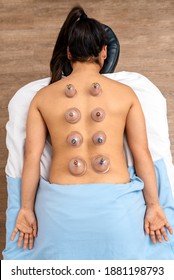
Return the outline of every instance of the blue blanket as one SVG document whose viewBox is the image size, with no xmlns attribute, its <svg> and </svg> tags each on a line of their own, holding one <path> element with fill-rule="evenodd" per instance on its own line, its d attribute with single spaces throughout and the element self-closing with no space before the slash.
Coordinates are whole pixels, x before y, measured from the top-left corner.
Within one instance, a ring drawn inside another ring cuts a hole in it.
<svg viewBox="0 0 174 280">
<path fill-rule="evenodd" d="M 2 252 L 5 260 L 16 259 L 28 260 L 35 259 L 78 260 L 144 260 L 156 259 L 174 260 L 174 236 L 168 234 L 169 241 L 160 243 L 152 244 L 149 236 L 144 234 L 144 216 L 146 208 L 142 191 L 144 184 L 135 174 L 133 168 L 129 168 L 131 179 L 130 183 L 124 184 L 94 184 L 72 185 L 61 185 L 51 184 L 42 178 L 40 180 L 35 207 L 38 223 L 38 235 L 32 250 L 25 250 L 17 247 L 17 235 L 14 241 L 10 241 L 10 237 L 12 233 L 20 206 L 21 180 L 7 176 L 8 192 L 8 196 L 6 249 Z M 154 163 L 156 171 L 158 186 L 159 198 L 168 220 L 174 230 L 174 202 L 168 177 L 165 164 L 163 160 L 159 160 Z"/>
</svg>

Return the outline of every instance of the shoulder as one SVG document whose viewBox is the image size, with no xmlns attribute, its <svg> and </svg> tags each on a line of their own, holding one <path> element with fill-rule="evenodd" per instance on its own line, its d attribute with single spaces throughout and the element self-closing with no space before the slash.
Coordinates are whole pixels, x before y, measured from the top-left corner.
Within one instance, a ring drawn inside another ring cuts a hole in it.
<svg viewBox="0 0 174 280">
<path fill-rule="evenodd" d="M 121 90 L 126 92 L 130 92 L 133 91 L 131 87 L 123 83 L 120 83 L 122 82 L 116 80 L 109 77 L 103 76 L 102 74 L 102 79 L 103 83 L 108 84 L 113 87 L 117 89 L 119 88 Z"/>
<path fill-rule="evenodd" d="M 39 90 L 34 97 L 32 101 L 32 103 L 36 105 L 41 103 L 41 102 L 45 101 L 49 98 L 50 99 L 52 95 L 56 92 L 57 92 L 57 89 L 61 87 L 62 83 L 62 80 L 61 80 L 59 81 L 58 81 L 52 84 L 50 84 Z"/>
<path fill-rule="evenodd" d="M 103 78 L 103 82 L 106 87 L 109 88 L 110 91 L 114 93 L 113 94 L 117 93 L 118 94 L 120 98 L 126 99 L 133 102 L 134 101 L 138 98 L 137 97 L 133 89 L 129 86 L 120 82 L 104 76 Z"/>
</svg>

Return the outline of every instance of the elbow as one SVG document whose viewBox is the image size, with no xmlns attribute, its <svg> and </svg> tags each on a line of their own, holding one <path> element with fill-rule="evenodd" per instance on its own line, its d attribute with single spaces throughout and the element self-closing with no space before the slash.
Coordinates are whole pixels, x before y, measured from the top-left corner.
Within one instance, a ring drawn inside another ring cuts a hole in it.
<svg viewBox="0 0 174 280">
<path fill-rule="evenodd" d="M 146 147 L 140 147 L 136 149 L 133 150 L 132 153 L 135 165 L 137 163 L 147 162 L 146 161 L 152 160 L 151 154 L 149 149 L 148 146 Z"/>
<path fill-rule="evenodd" d="M 39 154 L 34 151 L 27 151 L 26 153 L 25 151 L 24 157 L 24 161 L 25 161 L 29 162 L 27 161 L 34 163 L 32 164 L 36 164 L 40 163 L 41 155 L 42 154 Z"/>
</svg>

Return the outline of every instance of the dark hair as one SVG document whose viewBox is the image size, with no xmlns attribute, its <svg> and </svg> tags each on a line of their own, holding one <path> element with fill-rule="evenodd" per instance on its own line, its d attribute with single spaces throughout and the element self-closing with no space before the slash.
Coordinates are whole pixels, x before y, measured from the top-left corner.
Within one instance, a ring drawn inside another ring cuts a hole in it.
<svg viewBox="0 0 174 280">
<path fill-rule="evenodd" d="M 83 62 L 91 58 L 97 63 L 99 63 L 98 56 L 104 45 L 107 45 L 107 38 L 106 33 L 101 23 L 94 19 L 88 18 L 84 11 L 82 7 L 76 6 L 71 10 L 66 19 L 60 31 L 55 45 L 50 63 L 51 77 L 50 84 L 55 82 L 61 79 L 62 74 L 68 75 L 72 72 L 72 68 L 69 60 L 67 57 L 67 49 L 68 45 L 72 57 L 71 62 L 79 61 Z"/>
</svg>

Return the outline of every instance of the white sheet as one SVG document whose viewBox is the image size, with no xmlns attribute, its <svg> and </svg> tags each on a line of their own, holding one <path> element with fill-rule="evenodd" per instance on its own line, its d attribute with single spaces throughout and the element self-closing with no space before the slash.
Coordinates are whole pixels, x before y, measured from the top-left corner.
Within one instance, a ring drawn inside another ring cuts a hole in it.
<svg viewBox="0 0 174 280">
<path fill-rule="evenodd" d="M 154 162 L 155 161 L 162 158 L 166 163 L 168 175 L 169 176 L 173 194 L 174 194 L 174 167 L 172 163 L 172 158 L 170 148 L 170 144 L 167 119 L 166 101 L 165 99 L 157 87 L 141 74 L 124 71 L 105 75 L 108 77 L 130 86 L 134 90 L 140 101 L 145 115 L 149 145 L 149 148 Z M 9 153 L 6 168 L 6 174 L 14 178 L 20 178 L 22 171 L 24 151 L 26 118 L 30 102 L 38 90 L 49 84 L 50 78 L 46 78 L 44 79 L 38 80 L 28 84 L 17 91 L 11 100 L 8 107 L 9 113 L 9 120 L 6 126 L 7 132 L 6 143 Z M 48 178 L 52 149 L 48 141 L 46 143 L 41 162 L 41 176 L 47 180 Z M 132 157 L 125 139 L 125 150 L 128 166 L 132 166 L 133 164 Z"/>
</svg>

